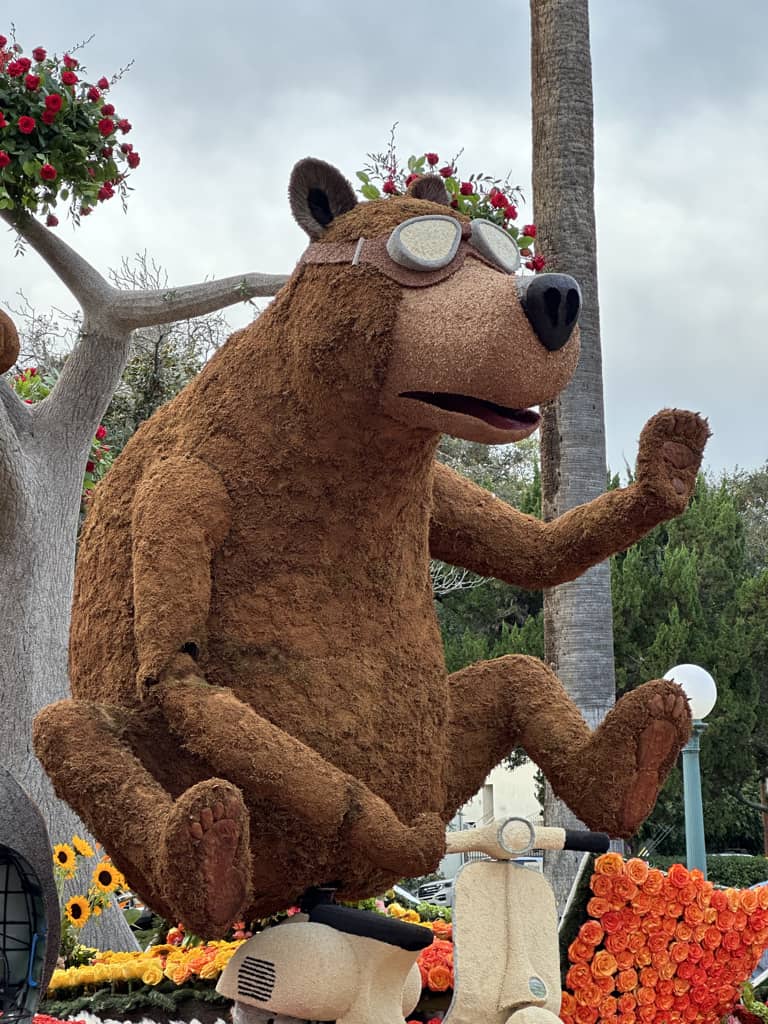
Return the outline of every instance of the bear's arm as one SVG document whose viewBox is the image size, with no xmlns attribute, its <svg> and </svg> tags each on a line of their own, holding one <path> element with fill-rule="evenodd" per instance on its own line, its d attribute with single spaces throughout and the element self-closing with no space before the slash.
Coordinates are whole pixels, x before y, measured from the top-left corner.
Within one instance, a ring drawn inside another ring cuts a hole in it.
<svg viewBox="0 0 768 1024">
<path fill-rule="evenodd" d="M 635 543 L 653 527 L 681 513 L 691 498 L 709 430 L 706 421 L 696 414 L 678 410 L 664 410 L 650 419 L 641 433 L 635 482 L 626 488 L 611 490 L 547 523 L 525 515 L 442 464 L 435 463 L 430 543 L 432 557 L 530 589 L 547 588 L 575 579 L 587 569 Z"/>
<path fill-rule="evenodd" d="M 134 597 L 134 631 L 138 660 L 137 684 L 140 696 L 146 693 L 146 686 L 157 680 L 178 652 L 183 650 L 195 657 L 204 649 L 207 638 L 206 628 L 211 596 L 211 566 L 213 555 L 230 530 L 230 500 L 221 477 L 204 462 L 191 457 L 174 456 L 154 462 L 142 478 L 135 495 L 132 522 Z"/>
</svg>

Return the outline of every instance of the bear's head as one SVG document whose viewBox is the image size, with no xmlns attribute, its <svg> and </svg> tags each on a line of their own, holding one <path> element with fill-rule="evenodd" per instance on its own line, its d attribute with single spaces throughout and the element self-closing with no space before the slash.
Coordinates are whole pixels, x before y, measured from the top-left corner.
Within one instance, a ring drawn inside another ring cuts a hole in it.
<svg viewBox="0 0 768 1024">
<path fill-rule="evenodd" d="M 441 178 L 430 176 L 415 181 L 407 195 L 359 204 L 350 183 L 334 167 L 315 159 L 305 159 L 295 166 L 288 189 L 293 215 L 312 240 L 300 260 L 299 279 L 314 290 L 311 314 L 304 308 L 314 374 L 334 379 L 342 394 L 355 390 L 381 414 L 402 427 L 490 444 L 518 441 L 535 431 L 540 417 L 531 407 L 553 399 L 568 383 L 577 365 L 579 346 L 577 322 L 581 301 L 577 282 L 563 274 L 518 275 L 519 253 L 509 234 L 488 220 L 470 220 L 453 209 Z M 353 341 L 340 352 L 342 327 Z"/>
</svg>

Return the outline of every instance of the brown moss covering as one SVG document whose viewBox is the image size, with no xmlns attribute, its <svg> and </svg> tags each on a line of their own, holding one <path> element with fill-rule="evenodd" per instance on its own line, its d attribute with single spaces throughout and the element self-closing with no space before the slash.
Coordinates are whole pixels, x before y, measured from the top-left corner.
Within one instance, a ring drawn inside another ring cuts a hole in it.
<svg viewBox="0 0 768 1024">
<path fill-rule="evenodd" d="M 19 340 L 16 328 L 12 320 L 4 311 L 0 310 L 0 374 L 4 373 L 14 365 L 19 353 Z"/>
<path fill-rule="evenodd" d="M 505 658 L 446 676 L 428 572 L 429 553 L 533 588 L 571 578 L 682 508 L 693 486 L 707 427 L 690 413 L 665 413 L 644 433 L 638 481 L 546 526 L 520 514 L 433 461 L 440 431 L 490 442 L 514 440 L 532 431 L 408 397 L 403 392 L 449 391 L 515 410 L 551 397 L 565 385 L 577 361 L 577 335 L 555 354 L 542 347 L 521 309 L 512 279 L 469 257 L 451 278 L 431 288 L 405 289 L 369 266 L 301 266 L 259 321 L 231 338 L 187 389 L 140 428 L 95 494 L 79 551 L 71 637 L 72 699 L 46 709 L 35 722 L 35 748 L 60 794 L 76 809 L 148 904 L 215 937 L 225 917 L 262 916 L 287 906 L 309 886 L 338 881 L 342 896 L 356 898 L 380 891 L 400 877 L 434 869 L 444 849 L 444 826 L 509 749 L 522 742 L 580 818 L 619 835 L 636 828 L 685 737 L 690 718 L 674 684 L 656 682 L 625 697 L 593 737 L 551 671 L 529 658 Z M 405 197 L 357 206 L 331 223 L 322 238 L 336 242 L 381 236 L 407 218 L 444 207 Z M 302 190 L 314 187 L 305 165 Z"/>
</svg>

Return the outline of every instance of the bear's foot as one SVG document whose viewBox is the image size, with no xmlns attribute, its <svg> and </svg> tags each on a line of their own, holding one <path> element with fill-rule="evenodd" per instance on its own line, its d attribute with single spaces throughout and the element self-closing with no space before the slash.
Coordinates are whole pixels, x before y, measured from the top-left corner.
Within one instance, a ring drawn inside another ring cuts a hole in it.
<svg viewBox="0 0 768 1024">
<path fill-rule="evenodd" d="M 163 876 L 167 898 L 188 930 L 207 939 L 221 938 L 243 911 L 250 897 L 251 864 L 249 834 L 249 816 L 239 789 L 226 781 L 215 779 L 199 783 L 189 789 L 176 801 L 166 826 L 163 847 L 165 857 Z"/>
<path fill-rule="evenodd" d="M 608 832 L 612 836 L 625 838 L 634 834 L 653 808 L 661 788 L 680 751 L 691 734 L 691 717 L 687 699 L 678 684 L 665 680 L 655 680 L 642 685 L 620 699 L 593 735 L 587 747 L 579 751 L 572 763 L 572 778 L 566 784 L 567 794 L 561 791 L 564 800 L 590 828 Z"/>
</svg>

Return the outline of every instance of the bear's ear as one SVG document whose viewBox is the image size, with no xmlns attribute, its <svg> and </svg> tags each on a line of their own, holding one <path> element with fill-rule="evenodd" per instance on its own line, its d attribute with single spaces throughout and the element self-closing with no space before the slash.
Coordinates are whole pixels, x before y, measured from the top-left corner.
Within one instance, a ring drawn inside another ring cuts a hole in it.
<svg viewBox="0 0 768 1024">
<path fill-rule="evenodd" d="M 416 198 L 444 205 L 450 206 L 450 197 L 445 187 L 443 179 L 436 175 L 427 175 L 415 179 L 407 189 L 409 195 Z"/>
<path fill-rule="evenodd" d="M 289 201 L 294 218 L 301 228 L 313 239 L 320 238 L 326 229 L 335 218 L 357 206 L 357 199 L 349 181 L 332 165 L 315 158 L 306 158 L 297 163 L 292 172 L 289 185 Z"/>
</svg>

